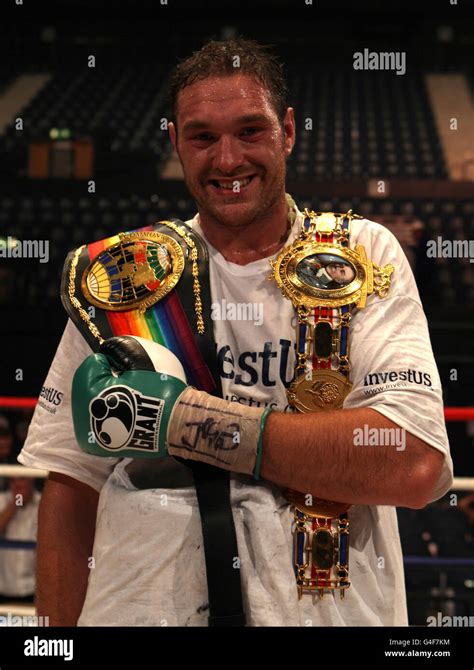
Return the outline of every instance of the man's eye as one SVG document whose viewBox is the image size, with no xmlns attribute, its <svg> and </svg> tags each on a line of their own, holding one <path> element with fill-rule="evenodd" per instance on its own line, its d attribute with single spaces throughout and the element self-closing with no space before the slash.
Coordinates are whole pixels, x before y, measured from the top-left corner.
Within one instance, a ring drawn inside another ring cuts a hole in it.
<svg viewBox="0 0 474 670">
<path fill-rule="evenodd" d="M 193 139 L 208 141 L 211 137 L 209 133 L 200 133 L 199 135 L 195 136 L 195 138 Z"/>
<path fill-rule="evenodd" d="M 247 128 L 242 132 L 245 134 L 254 134 L 260 130 L 257 128 Z"/>
</svg>

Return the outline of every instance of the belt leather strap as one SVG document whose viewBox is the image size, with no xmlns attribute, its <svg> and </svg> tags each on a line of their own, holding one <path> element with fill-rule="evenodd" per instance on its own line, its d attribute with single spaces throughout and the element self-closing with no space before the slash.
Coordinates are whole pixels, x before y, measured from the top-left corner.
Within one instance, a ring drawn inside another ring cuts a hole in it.
<svg viewBox="0 0 474 670">
<path fill-rule="evenodd" d="M 230 501 L 230 477 L 228 472 L 203 463 L 193 462 L 191 466 L 193 473 L 201 516 L 209 599 L 209 616 L 208 621 L 210 627 L 246 626 L 245 616 L 243 612 L 240 571 L 236 534 Z"/>
</svg>

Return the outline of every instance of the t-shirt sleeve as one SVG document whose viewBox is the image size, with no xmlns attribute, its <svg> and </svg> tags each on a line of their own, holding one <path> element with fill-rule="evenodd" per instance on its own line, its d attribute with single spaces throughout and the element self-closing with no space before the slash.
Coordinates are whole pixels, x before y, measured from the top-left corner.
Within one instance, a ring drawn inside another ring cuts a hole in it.
<svg viewBox="0 0 474 670">
<path fill-rule="evenodd" d="M 368 258 L 380 266 L 390 264 L 394 266 L 391 285 L 386 297 L 382 299 L 374 294 L 368 297 L 366 307 L 354 313 L 351 321 L 349 341 L 351 349 L 351 381 L 353 386 L 344 403 L 344 408 L 359 407 L 369 407 L 379 412 L 407 431 L 443 453 L 445 457 L 442 471 L 432 496 L 432 502 L 450 490 L 453 479 L 453 467 L 445 424 L 441 381 L 433 354 L 427 322 L 410 265 L 398 241 L 393 234 L 381 225 L 371 222 L 361 223 L 357 243 L 365 246 Z"/>
<path fill-rule="evenodd" d="M 94 456 L 83 452 L 79 447 L 75 438 L 71 410 L 71 397 L 72 379 L 77 368 L 92 351 L 72 321 L 68 320 L 66 327 L 40 394 L 23 448 L 18 457 L 18 461 L 27 467 L 45 469 L 67 475 L 84 483 L 99 491 L 120 459 Z"/>
</svg>

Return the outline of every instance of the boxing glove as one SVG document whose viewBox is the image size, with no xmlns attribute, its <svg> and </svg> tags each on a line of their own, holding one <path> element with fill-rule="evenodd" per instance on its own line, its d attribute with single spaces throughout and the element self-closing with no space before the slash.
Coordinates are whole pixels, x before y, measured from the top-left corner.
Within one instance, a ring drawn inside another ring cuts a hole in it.
<svg viewBox="0 0 474 670">
<path fill-rule="evenodd" d="M 93 455 L 124 458 L 162 458 L 172 456 L 201 461 L 236 472 L 250 474 L 258 479 L 263 445 L 263 430 L 269 409 L 252 408 L 229 402 L 188 386 L 182 365 L 174 354 L 159 344 L 136 336 L 117 336 L 102 343 L 99 353 L 88 356 L 79 367 L 74 376 L 72 388 L 72 412 L 75 435 L 81 449 Z"/>
</svg>

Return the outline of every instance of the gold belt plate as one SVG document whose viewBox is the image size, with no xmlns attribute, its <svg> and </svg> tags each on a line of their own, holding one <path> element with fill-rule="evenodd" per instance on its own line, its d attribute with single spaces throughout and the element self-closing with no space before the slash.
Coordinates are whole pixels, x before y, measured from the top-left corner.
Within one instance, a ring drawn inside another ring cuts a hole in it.
<svg viewBox="0 0 474 670">
<path fill-rule="evenodd" d="M 81 283 L 83 294 L 91 304 L 108 311 L 127 311 L 138 309 L 143 312 L 167 295 L 177 284 L 183 272 L 185 264 L 184 252 L 178 242 L 170 236 L 154 231 L 119 233 L 120 241 L 111 245 L 98 254 L 84 271 Z"/>
<path fill-rule="evenodd" d="M 346 376 L 336 371 L 328 369 L 317 369 L 312 371 L 311 378 L 308 378 L 305 374 L 301 375 L 292 383 L 287 391 L 288 403 L 299 411 L 304 413 L 308 412 L 323 411 L 341 408 L 345 399 L 352 387 Z"/>
</svg>

